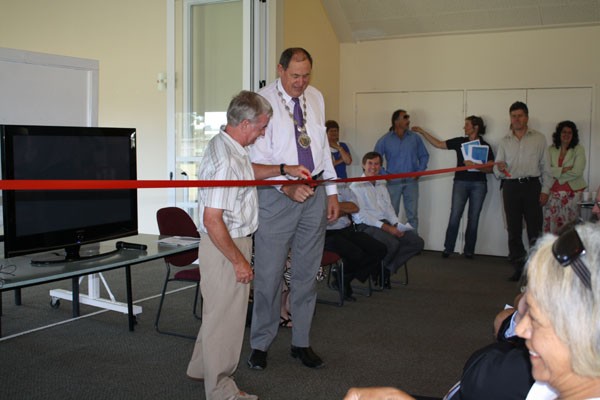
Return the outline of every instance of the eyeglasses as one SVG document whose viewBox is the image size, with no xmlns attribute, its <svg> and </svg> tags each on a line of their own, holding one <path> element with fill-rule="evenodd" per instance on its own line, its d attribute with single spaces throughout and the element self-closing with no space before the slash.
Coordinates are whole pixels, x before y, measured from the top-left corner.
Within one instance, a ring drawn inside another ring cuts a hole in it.
<svg viewBox="0 0 600 400">
<path fill-rule="evenodd" d="M 401 117 L 404 119 L 409 119 L 410 117 L 410 115 L 406 114 L 405 114 Z"/>
<path fill-rule="evenodd" d="M 560 235 L 553 244 L 552 251 L 555 258 L 563 267 L 571 266 L 572 269 L 586 287 L 591 290 L 591 275 L 590 271 L 581 258 L 586 252 L 580 237 L 574 226 L 572 226 Z"/>
</svg>

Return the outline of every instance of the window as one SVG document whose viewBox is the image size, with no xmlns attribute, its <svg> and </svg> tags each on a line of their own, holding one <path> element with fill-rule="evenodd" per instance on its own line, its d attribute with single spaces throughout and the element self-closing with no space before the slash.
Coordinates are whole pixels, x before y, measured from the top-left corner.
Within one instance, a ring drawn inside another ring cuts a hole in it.
<svg viewBox="0 0 600 400">
<path fill-rule="evenodd" d="M 168 76 L 175 77 L 168 86 L 168 130 L 170 175 L 172 179 L 197 179 L 199 165 L 202 159 L 204 150 L 211 138 L 218 134 L 220 126 L 226 123 L 226 109 L 232 97 L 241 90 L 258 90 L 258 82 L 265 80 L 266 28 L 267 3 L 261 1 L 241 0 L 170 0 L 170 17 L 171 23 L 168 55 L 170 59 Z M 192 214 L 197 206 L 195 188 L 173 189 L 171 202 L 187 210 Z"/>
</svg>

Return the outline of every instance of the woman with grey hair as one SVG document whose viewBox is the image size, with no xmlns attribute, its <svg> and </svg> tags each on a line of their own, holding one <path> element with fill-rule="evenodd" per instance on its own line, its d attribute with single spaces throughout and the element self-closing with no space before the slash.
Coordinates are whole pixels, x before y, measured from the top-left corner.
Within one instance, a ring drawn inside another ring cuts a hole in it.
<svg viewBox="0 0 600 400">
<path fill-rule="evenodd" d="M 539 240 L 527 266 L 527 291 L 519 302 L 516 330 L 517 335 L 524 339 L 529 352 L 532 375 L 536 381 L 525 400 L 600 400 L 600 289 L 600 225 L 587 223 L 570 228 L 558 236 L 548 234 Z M 401 390 L 389 387 L 373 387 L 369 388 L 351 388 L 343 400 L 416 400 Z M 495 379 L 491 374 L 489 379 Z"/>
<path fill-rule="evenodd" d="M 600 399 L 600 290 L 600 226 L 590 223 L 571 227 L 559 236 L 547 235 L 540 239 L 527 265 L 527 289 L 525 297 L 527 310 L 516 326 L 516 333 L 525 340 L 530 356 L 533 376 L 536 380 L 526 400 L 551 399 L 570 399 L 581 400 Z"/>
</svg>

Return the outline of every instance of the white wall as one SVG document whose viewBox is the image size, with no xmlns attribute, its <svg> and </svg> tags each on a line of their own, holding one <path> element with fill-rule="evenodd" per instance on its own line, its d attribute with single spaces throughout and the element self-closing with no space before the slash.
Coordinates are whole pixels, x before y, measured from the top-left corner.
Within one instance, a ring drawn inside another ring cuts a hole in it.
<svg viewBox="0 0 600 400">
<path fill-rule="evenodd" d="M 136 127 L 138 137 L 138 179 L 167 179 L 166 91 L 157 91 L 156 79 L 158 72 L 166 72 L 166 0 L 108 0 L 96 1 L 62 0 L 44 1 L 34 0 L 4 1 L 0 2 L 0 47 L 99 60 L 99 71 L 98 126 Z M 159 189 L 140 189 L 139 194 L 139 231 L 145 233 L 157 233 L 155 211 L 167 203 L 167 191 Z"/>
<path fill-rule="evenodd" d="M 600 27 L 576 28 L 400 39 L 341 45 L 340 121 L 342 126 L 342 139 L 354 147 L 354 162 L 351 170 L 355 176 L 360 173 L 360 159 L 365 151 L 371 150 L 376 140 L 390 125 L 391 110 L 406 107 L 411 115 L 412 124 L 422 126 L 442 138 L 462 135 L 462 112 L 486 108 L 483 104 L 479 107 L 467 95 L 478 90 L 554 88 L 581 87 L 591 88 L 592 99 L 586 112 L 591 115 L 591 123 L 586 130 L 591 133 L 589 176 L 590 187 L 595 190 L 600 183 L 599 161 L 592 156 L 600 151 L 598 96 L 597 88 L 600 81 L 600 46 L 596 45 L 600 38 Z M 425 237 L 428 249 L 441 249 L 447 219 L 451 180 L 440 177 L 433 186 L 434 199 L 428 198 L 421 201 L 420 217 L 422 226 L 438 227 Z M 546 133 L 560 120 L 580 118 L 572 110 L 568 99 L 561 108 L 559 98 L 547 99 L 546 103 L 552 103 L 552 109 L 530 109 L 530 125 Z M 502 103 L 500 110 L 488 110 L 488 118 L 494 130 L 508 128 L 508 106 L 518 98 L 502 101 L 502 91 L 498 90 L 499 98 L 492 102 L 495 106 Z M 391 103 L 372 112 L 374 120 L 371 128 L 360 113 L 369 102 L 366 95 L 372 92 L 380 98 L 389 98 Z M 429 147 L 431 155 L 430 169 L 455 166 L 455 155 Z M 424 105 L 411 99 L 410 93 L 428 92 L 436 93 L 429 109 L 411 109 L 411 103 Z M 490 185 L 489 204 L 502 204 L 497 200 L 500 195 L 496 183 Z M 505 126 L 502 120 L 500 115 L 505 115 Z M 543 107 L 544 101 L 535 101 Z"/>
</svg>

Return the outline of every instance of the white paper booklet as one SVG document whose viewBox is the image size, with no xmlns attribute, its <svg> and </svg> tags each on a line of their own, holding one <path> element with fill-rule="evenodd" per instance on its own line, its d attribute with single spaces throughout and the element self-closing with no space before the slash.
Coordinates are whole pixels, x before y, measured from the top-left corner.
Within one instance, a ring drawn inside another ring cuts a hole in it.
<svg viewBox="0 0 600 400">
<path fill-rule="evenodd" d="M 172 236 L 168 237 L 162 238 L 158 240 L 158 243 L 166 245 L 179 246 L 185 246 L 190 244 L 191 243 L 200 241 L 200 238 L 192 237 L 175 236 Z"/>
</svg>

